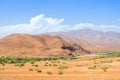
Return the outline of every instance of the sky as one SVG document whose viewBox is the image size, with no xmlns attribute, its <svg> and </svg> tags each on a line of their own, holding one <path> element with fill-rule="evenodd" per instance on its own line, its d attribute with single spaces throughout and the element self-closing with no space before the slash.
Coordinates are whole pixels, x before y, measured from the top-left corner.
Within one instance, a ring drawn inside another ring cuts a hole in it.
<svg viewBox="0 0 120 80">
<path fill-rule="evenodd" d="M 49 32 L 67 31 L 81 29 L 87 29 L 85 28 L 91 29 L 103 31 L 109 31 L 120 32 L 120 0 L 0 0 L 0 37 L 3 37 L 10 34 L 17 33 L 18 33 L 37 34 Z"/>
</svg>

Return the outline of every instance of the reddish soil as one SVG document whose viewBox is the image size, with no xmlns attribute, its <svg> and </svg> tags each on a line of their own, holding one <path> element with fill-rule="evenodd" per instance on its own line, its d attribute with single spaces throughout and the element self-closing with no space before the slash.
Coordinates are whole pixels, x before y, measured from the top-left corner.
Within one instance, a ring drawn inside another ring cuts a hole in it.
<svg viewBox="0 0 120 80">
<path fill-rule="evenodd" d="M 120 80 L 120 57 L 116 57 L 118 58 L 107 58 L 91 59 L 85 58 L 73 60 L 69 60 L 65 61 L 61 60 L 57 61 L 46 61 L 36 62 L 34 63 L 38 65 L 38 67 L 32 66 L 34 64 L 28 63 L 26 63 L 25 66 L 21 67 L 15 66 L 15 64 L 5 64 L 5 66 L 0 65 L 0 80 Z M 57 68 L 61 65 L 64 66 L 68 66 L 68 68 L 64 69 L 59 69 Z M 95 65 L 96 67 L 96 69 L 88 69 L 88 67 L 93 66 Z M 105 71 L 102 71 L 104 70 L 100 68 L 102 67 L 106 67 L 109 68 Z M 36 69 L 38 69 L 42 71 L 41 73 L 36 71 Z M 59 74 L 57 73 L 61 72 L 64 74 Z M 48 63 L 48 66 L 46 66 L 44 65 Z M 33 71 L 28 70 L 30 69 L 33 69 Z M 56 64 L 58 66 L 53 66 Z M 50 72 L 51 74 L 47 73 Z"/>
</svg>

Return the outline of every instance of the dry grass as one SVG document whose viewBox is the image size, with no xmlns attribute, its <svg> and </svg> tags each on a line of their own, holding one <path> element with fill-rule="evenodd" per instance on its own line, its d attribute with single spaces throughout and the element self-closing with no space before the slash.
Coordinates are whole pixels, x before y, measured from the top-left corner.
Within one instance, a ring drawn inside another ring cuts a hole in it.
<svg viewBox="0 0 120 80">
<path fill-rule="evenodd" d="M 120 57 L 115 57 L 113 58 L 99 58 L 95 59 L 83 58 L 77 59 L 70 61 L 72 60 L 63 60 L 49 61 L 45 61 L 35 62 L 35 64 L 27 63 L 23 66 L 22 67 L 16 66 L 13 64 L 5 64 L 4 67 L 1 63 L 0 66 L 0 80 L 120 80 L 120 75 L 119 77 L 120 71 L 120 64 L 119 59 Z M 35 66 L 31 66 L 33 65 L 37 65 L 37 67 Z M 93 68 L 95 69 L 90 69 Z M 48 66 L 45 66 L 46 65 Z M 2 70 L 3 69 L 5 70 Z"/>
</svg>

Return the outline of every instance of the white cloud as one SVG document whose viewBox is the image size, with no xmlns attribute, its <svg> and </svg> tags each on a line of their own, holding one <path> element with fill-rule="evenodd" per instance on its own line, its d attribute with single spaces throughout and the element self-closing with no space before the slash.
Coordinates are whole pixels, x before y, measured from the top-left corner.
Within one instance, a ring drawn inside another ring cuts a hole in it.
<svg viewBox="0 0 120 80">
<path fill-rule="evenodd" d="M 23 33 L 32 34 L 36 34 L 50 32 L 65 31 L 69 30 L 70 25 L 69 27 L 69 25 L 64 25 L 60 24 L 64 21 L 63 17 L 62 19 L 52 18 L 46 18 L 44 14 L 40 14 L 40 15 L 33 17 L 30 19 L 30 23 L 24 24 L 11 25 L 7 26 L 1 26 L 0 29 L 0 37 L 3 37 L 10 34 L 17 33 Z"/>
<path fill-rule="evenodd" d="M 120 26 L 114 25 L 98 25 L 90 23 L 82 23 L 75 25 L 73 28 L 73 30 L 82 29 L 90 29 L 102 31 L 109 31 L 120 32 Z"/>
<path fill-rule="evenodd" d="M 72 28 L 75 30 L 80 29 L 91 28 L 97 26 L 91 23 L 79 23 L 81 24 L 77 24 Z"/>
<path fill-rule="evenodd" d="M 41 14 L 35 17 L 31 18 L 30 22 L 30 26 L 41 26 L 41 27 L 45 25 L 45 26 L 48 25 L 52 25 L 50 26 L 54 25 L 57 25 L 62 24 L 60 23 L 64 21 L 64 19 L 50 18 L 45 18 L 45 15 L 43 14 Z"/>
<path fill-rule="evenodd" d="M 0 29 L 0 37 L 3 37 L 10 34 L 16 33 L 20 33 L 33 34 L 37 34 L 49 32 L 53 32 L 64 31 L 62 32 L 66 31 L 75 30 L 81 29 L 85 29 L 87 28 L 96 30 L 109 31 L 115 31 L 119 32 L 120 31 L 120 27 L 115 25 L 98 25 L 90 23 L 83 23 L 77 24 L 74 26 L 68 25 L 64 25 L 61 23 L 65 20 L 63 18 L 59 19 L 58 18 L 54 18 L 50 17 L 51 18 L 46 18 L 44 14 L 40 14 L 40 15 L 33 17 L 30 19 L 30 23 L 22 24 L 13 25 L 5 26 L 1 26 Z"/>
<path fill-rule="evenodd" d="M 32 27 L 32 31 L 31 31 L 33 33 L 35 32 L 35 33 L 56 32 L 58 31 L 64 30 L 64 31 L 67 30 L 67 27 L 66 26 L 68 26 L 68 25 L 62 25 L 61 23 L 64 21 L 64 19 L 57 19 L 57 18 L 46 18 L 44 14 L 41 14 L 35 17 L 31 18 L 31 20 L 30 20 L 30 27 Z M 66 28 L 66 29 L 65 29 Z"/>
</svg>

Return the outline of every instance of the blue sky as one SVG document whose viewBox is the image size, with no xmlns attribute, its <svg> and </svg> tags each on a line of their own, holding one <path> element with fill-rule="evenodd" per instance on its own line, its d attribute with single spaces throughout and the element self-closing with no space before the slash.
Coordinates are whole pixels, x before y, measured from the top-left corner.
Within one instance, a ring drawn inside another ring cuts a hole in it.
<svg viewBox="0 0 120 80">
<path fill-rule="evenodd" d="M 98 24 L 116 24 L 120 25 L 120 22 L 116 20 L 120 18 L 120 1 L 118 0 L 0 0 L 0 25 L 6 25 L 15 24 L 26 23 L 30 21 L 28 20 L 32 17 L 40 14 L 43 13 L 47 16 L 50 17 L 60 18 L 64 18 L 65 19 L 64 23 L 69 24 L 76 24 L 80 22 L 88 22 Z"/>
<path fill-rule="evenodd" d="M 0 34 L 1 36 L 6 34 L 7 32 L 8 34 L 12 33 L 16 33 L 14 28 L 21 28 L 21 23 L 26 29 L 26 23 L 28 28 L 28 23 L 29 25 L 31 20 L 34 16 L 34 18 L 42 14 L 44 15 L 43 17 L 45 21 L 43 21 L 39 20 L 38 20 L 37 25 L 38 23 L 40 24 L 34 27 L 36 27 L 38 33 L 44 32 L 48 32 L 46 31 L 53 26 L 58 26 L 60 30 L 61 27 L 59 26 L 65 26 L 65 28 L 62 28 L 61 31 L 65 29 L 72 30 L 76 28 L 76 29 L 85 28 L 95 28 L 95 29 L 104 31 L 105 29 L 118 32 L 120 31 L 120 0 L 0 0 L 0 25 L 2 32 L 0 32 Z M 47 20 L 44 18 L 51 18 L 52 21 L 57 23 L 58 20 L 58 22 L 62 19 L 64 20 L 60 22 L 60 23 L 56 25 L 57 24 L 52 25 L 54 24 L 49 23 L 49 21 L 45 22 Z M 39 31 L 39 29 L 44 28 L 46 27 L 46 24 L 48 28 L 43 30 L 45 31 Z M 45 24 L 44 27 L 39 26 L 42 24 L 43 26 L 42 21 Z M 51 32 L 54 31 L 58 31 L 55 27 L 53 31 L 52 29 Z M 37 31 L 34 31 L 34 32 L 29 30 L 30 33 L 33 33 Z M 14 26 L 18 26 L 19 24 L 19 27 L 14 27 Z M 20 33 L 21 33 L 22 30 L 20 29 Z M 108 28 L 103 28 L 103 27 L 107 27 Z M 38 22 L 40 21 L 42 23 L 40 23 Z M 75 27 L 79 25 L 79 27 Z M 3 27 L 7 27 L 5 28 L 3 29 Z M 69 28 L 73 27 L 72 28 L 72 29 Z M 39 18 L 41 19 L 40 16 Z M 8 29 L 10 30 L 5 30 Z M 22 31 L 25 32 L 27 31 Z M 56 22 L 55 20 L 56 18 Z M 101 27 L 102 25 L 102 29 Z M 22 29 L 24 29 L 23 27 Z M 19 33 L 19 29 L 18 30 Z M 4 31 L 5 33 L 3 33 Z M 48 27 L 49 26 L 51 27 Z"/>
</svg>

